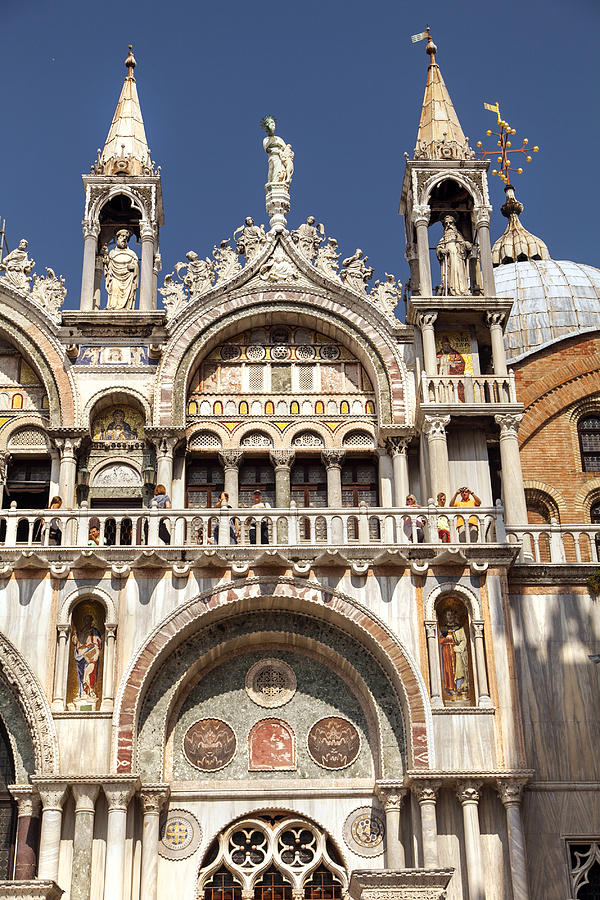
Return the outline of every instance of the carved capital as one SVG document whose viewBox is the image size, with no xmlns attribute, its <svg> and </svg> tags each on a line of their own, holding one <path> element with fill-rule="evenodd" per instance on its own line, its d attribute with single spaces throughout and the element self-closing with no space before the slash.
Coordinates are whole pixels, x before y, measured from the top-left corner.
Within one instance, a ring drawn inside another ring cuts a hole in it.
<svg viewBox="0 0 600 900">
<path fill-rule="evenodd" d="M 459 801 L 462 805 L 473 803 L 478 804 L 480 797 L 480 790 L 481 786 L 480 784 L 468 781 L 458 785 L 456 793 Z"/>
<path fill-rule="evenodd" d="M 505 807 L 515 805 L 519 805 L 521 801 L 524 785 L 522 781 L 509 781 L 499 780 L 497 787 L 497 791 L 501 801 Z"/>
<path fill-rule="evenodd" d="M 489 227 L 491 211 L 491 207 L 487 206 L 481 206 L 473 208 L 473 221 L 476 229 L 483 227 Z"/>
<path fill-rule="evenodd" d="M 433 327 L 438 317 L 437 312 L 426 311 L 418 314 L 418 325 L 421 330 L 426 328 Z"/>
<path fill-rule="evenodd" d="M 376 794 L 381 802 L 386 813 L 392 811 L 400 811 L 408 791 L 400 785 L 395 783 L 376 783 L 375 790 Z"/>
<path fill-rule="evenodd" d="M 419 803 L 431 802 L 435 803 L 437 798 L 437 794 L 441 785 L 441 781 L 437 780 L 431 780 L 427 781 L 420 781 L 412 785 L 413 792 Z"/>
<path fill-rule="evenodd" d="M 499 327 L 503 328 L 506 320 L 506 314 L 502 312 L 487 312 L 484 316 L 484 320 L 487 326 L 491 329 L 495 327 Z"/>
<path fill-rule="evenodd" d="M 445 439 L 446 435 L 446 427 L 450 421 L 450 415 L 444 416 L 425 416 L 423 423 L 423 431 L 428 437 L 433 439 L 437 438 L 441 438 Z"/>
<path fill-rule="evenodd" d="M 323 462 L 327 468 L 337 467 L 340 468 L 345 458 L 345 450 L 339 449 L 326 449 L 321 452 L 321 457 Z"/>
<path fill-rule="evenodd" d="M 162 436 L 154 440 L 157 456 L 162 457 L 172 457 L 175 446 L 178 442 L 179 438 L 170 436 Z"/>
<path fill-rule="evenodd" d="M 114 640 L 116 637 L 117 624 L 110 623 L 105 623 L 105 638 L 108 642 L 109 639 Z"/>
<path fill-rule="evenodd" d="M 68 639 L 70 634 L 71 628 L 70 624 L 58 624 L 57 627 L 58 637 L 59 641 L 62 640 L 66 642 Z"/>
<path fill-rule="evenodd" d="M 155 232 L 154 228 L 151 224 L 146 222 L 141 224 L 140 231 L 141 242 L 142 241 L 154 240 Z"/>
<path fill-rule="evenodd" d="M 27 784 L 23 785 L 9 785 L 9 790 L 11 794 L 16 801 L 18 806 L 18 817 L 38 817 L 40 810 L 40 797 L 34 790 L 32 785 Z"/>
<path fill-rule="evenodd" d="M 388 452 L 392 457 L 399 455 L 406 455 L 411 439 L 410 437 L 406 437 L 394 436 L 395 437 L 390 437 L 385 440 L 385 445 Z"/>
<path fill-rule="evenodd" d="M 37 783 L 37 787 L 44 811 L 49 810 L 61 811 L 64 802 L 66 791 L 66 785 L 61 783 L 48 781 L 48 782 Z"/>
<path fill-rule="evenodd" d="M 238 468 L 243 456 L 243 451 L 238 449 L 227 449 L 219 452 L 218 456 L 220 461 L 225 469 L 230 468 Z"/>
<path fill-rule="evenodd" d="M 144 815 L 159 815 L 170 794 L 170 790 L 169 785 L 161 784 L 159 785 L 143 785 L 139 793 L 142 810 Z"/>
<path fill-rule="evenodd" d="M 296 455 L 294 450 L 288 449 L 279 449 L 275 450 L 271 450 L 269 455 L 272 462 L 275 467 L 290 468 L 294 461 Z"/>
<path fill-rule="evenodd" d="M 425 624 L 426 635 L 427 639 L 437 639 L 437 623 L 434 621 L 427 621 L 423 624 Z"/>
<path fill-rule="evenodd" d="M 89 812 L 93 814 L 95 809 L 95 802 L 100 789 L 100 784 L 92 784 L 78 783 L 72 785 L 72 790 L 75 801 L 75 813 L 82 812 Z"/>
<path fill-rule="evenodd" d="M 133 795 L 135 784 L 132 782 L 119 782 L 115 783 L 107 783 L 102 786 L 108 803 L 109 810 L 116 809 L 126 811 L 130 800 Z"/>
<path fill-rule="evenodd" d="M 483 639 L 484 623 L 479 621 L 475 621 L 472 623 L 474 638 L 479 639 L 479 638 Z"/>
<path fill-rule="evenodd" d="M 416 204 L 413 208 L 411 217 L 413 226 L 416 227 L 423 225 L 427 226 L 429 224 L 431 211 L 428 204 Z"/>
<path fill-rule="evenodd" d="M 69 458 L 75 458 L 75 455 L 81 444 L 81 438 L 78 439 L 65 437 L 65 438 L 54 439 L 55 444 L 59 451 L 62 459 Z"/>
<path fill-rule="evenodd" d="M 87 239 L 88 237 L 92 237 L 97 240 L 99 236 L 100 232 L 100 227 L 99 223 L 88 220 L 83 220 L 82 227 L 84 239 Z"/>
<path fill-rule="evenodd" d="M 495 416 L 495 421 L 500 427 L 500 437 L 512 436 L 517 437 L 519 427 L 523 418 L 523 414 L 500 414 Z"/>
</svg>

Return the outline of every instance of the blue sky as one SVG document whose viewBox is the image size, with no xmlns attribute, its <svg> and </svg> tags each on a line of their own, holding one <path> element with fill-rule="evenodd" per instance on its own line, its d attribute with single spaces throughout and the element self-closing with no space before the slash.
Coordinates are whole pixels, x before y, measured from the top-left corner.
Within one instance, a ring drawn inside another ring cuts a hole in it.
<svg viewBox="0 0 600 900">
<path fill-rule="evenodd" d="M 137 83 L 152 157 L 162 168 L 166 223 L 161 235 L 162 277 L 192 248 L 205 255 L 249 216 L 265 223 L 264 194 L 266 163 L 259 121 L 266 112 L 277 117 L 277 132 L 294 146 L 295 163 L 289 228 L 313 213 L 347 256 L 360 246 L 381 278 L 385 270 L 407 278 L 402 221 L 397 212 L 406 150 L 412 156 L 426 76 L 424 44 L 411 45 L 410 36 L 429 24 L 438 47 L 437 59 L 466 134 L 473 145 L 495 121 L 482 102 L 500 100 L 502 114 L 522 136 L 542 147 L 524 176 L 515 180 L 517 195 L 525 205 L 524 225 L 546 241 L 553 257 L 600 265 L 598 213 L 600 184 L 594 169 L 600 141 L 596 53 L 600 21 L 600 5 L 594 0 L 573 0 L 568 6 L 555 0 L 427 2 L 337 0 L 192 2 L 185 0 L 130 2 L 72 0 L 2 0 L 2 81 L 0 161 L 0 217 L 6 218 L 9 247 L 26 236 L 39 273 L 48 265 L 67 277 L 69 308 L 77 304 L 81 271 L 83 194 L 81 179 L 104 142 L 125 73 L 123 63 L 129 42 L 134 44 Z M 494 239 L 506 224 L 498 210 L 504 198 L 502 182 L 491 177 Z"/>
</svg>

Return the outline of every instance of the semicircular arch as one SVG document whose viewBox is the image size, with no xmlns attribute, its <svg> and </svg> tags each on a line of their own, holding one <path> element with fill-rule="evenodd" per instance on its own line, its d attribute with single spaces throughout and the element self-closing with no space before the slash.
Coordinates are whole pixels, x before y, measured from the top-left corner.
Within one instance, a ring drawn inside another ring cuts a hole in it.
<svg viewBox="0 0 600 900">
<path fill-rule="evenodd" d="M 142 412 L 146 426 L 150 425 L 152 420 L 151 405 L 142 392 L 133 388 L 108 387 L 97 391 L 87 402 L 83 414 L 83 427 L 90 428 L 94 415 L 103 409 L 113 405 L 130 405 Z"/>
<path fill-rule="evenodd" d="M 465 604 L 472 619 L 476 621 L 480 621 L 482 617 L 481 608 L 479 601 L 475 593 L 460 583 L 448 582 L 437 586 L 431 590 L 426 599 L 425 604 L 425 620 L 430 621 L 435 620 L 435 608 L 441 599 L 448 596 L 455 596 L 460 598 Z"/>
</svg>

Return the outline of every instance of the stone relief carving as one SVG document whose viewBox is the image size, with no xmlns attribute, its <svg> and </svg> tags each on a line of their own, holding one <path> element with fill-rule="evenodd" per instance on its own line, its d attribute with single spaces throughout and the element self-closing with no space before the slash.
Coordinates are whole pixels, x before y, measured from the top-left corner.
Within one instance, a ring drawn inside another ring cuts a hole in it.
<svg viewBox="0 0 600 900">
<path fill-rule="evenodd" d="M 359 754 L 360 748 L 360 736 L 354 725 L 349 721 L 338 716 L 328 716 L 315 723 L 310 729 L 307 741 L 308 750 L 311 757 L 318 765 L 331 770 L 337 770 L 345 768 L 352 764 Z"/>
<path fill-rule="evenodd" d="M 249 698 L 260 707 L 267 708 L 274 708 L 282 706 L 291 700 L 297 690 L 297 680 L 293 669 L 285 661 L 274 658 L 269 658 L 258 661 L 248 670 L 245 680 L 245 689 Z"/>
<path fill-rule="evenodd" d="M 312 263 L 315 259 L 318 249 L 324 238 L 324 226 L 320 223 L 315 225 L 315 216 L 308 216 L 307 221 L 291 232 L 292 239 L 297 246 L 300 253 Z"/>
<path fill-rule="evenodd" d="M 371 267 L 366 266 L 369 257 L 363 257 L 363 251 L 358 247 L 353 255 L 343 260 L 342 264 L 341 279 L 345 286 L 364 296 L 366 293 L 366 284 L 372 277 L 375 270 Z"/>
<path fill-rule="evenodd" d="M 139 275 L 139 260 L 134 251 L 129 248 L 128 243 L 132 234 L 126 229 L 119 229 L 116 234 L 116 246 L 109 253 L 105 245 L 103 256 L 105 284 L 107 295 L 107 301 L 106 308 L 113 310 L 130 310 L 134 307 Z"/>
<path fill-rule="evenodd" d="M 168 318 L 172 317 L 176 313 L 186 304 L 188 297 L 184 285 L 181 283 L 174 281 L 174 271 L 165 276 L 163 287 L 158 289 L 159 292 L 163 298 L 163 302 Z"/>
<path fill-rule="evenodd" d="M 263 225 L 256 226 L 252 217 L 248 216 L 245 220 L 245 224 L 234 231 L 232 239 L 236 240 L 236 236 L 239 232 L 239 237 L 236 242 L 236 247 L 238 254 L 244 256 L 247 264 L 251 262 L 260 252 L 267 240 L 267 237 Z"/>
<path fill-rule="evenodd" d="M 236 738 L 233 730 L 229 724 L 221 720 L 212 718 L 207 718 L 195 722 L 187 731 L 183 740 L 183 750 L 186 757 L 192 766 L 204 771 L 215 771 L 224 767 L 232 760 L 236 749 Z"/>
<path fill-rule="evenodd" d="M 237 252 L 232 249 L 229 244 L 229 239 L 224 239 L 220 244 L 218 248 L 214 245 L 212 254 L 215 260 L 214 268 L 217 275 L 216 284 L 228 280 L 241 272 L 242 267 L 239 261 Z"/>
<path fill-rule="evenodd" d="M 207 257 L 201 260 L 195 251 L 188 251 L 186 254 L 187 263 L 181 262 L 176 263 L 174 268 L 177 275 L 182 281 L 189 292 L 190 297 L 201 295 L 207 292 L 212 286 L 214 274 L 214 263 Z M 181 274 L 185 269 L 185 275 Z"/>
<path fill-rule="evenodd" d="M 273 282 L 286 281 L 284 282 L 303 280 L 301 274 L 287 256 L 284 251 L 282 246 L 278 244 L 272 256 L 260 269 L 259 277 L 262 281 Z"/>
<path fill-rule="evenodd" d="M 46 267 L 46 275 L 42 276 L 31 274 L 35 266 L 35 261 L 29 258 L 27 250 L 28 244 L 27 240 L 22 239 L 15 250 L 11 251 L 0 264 L 0 279 L 13 289 L 21 293 L 28 295 L 54 319 L 58 318 L 59 309 L 64 302 L 67 291 L 64 277 L 56 275 L 52 268 Z"/>
<path fill-rule="evenodd" d="M 35 261 L 30 259 L 27 252 L 28 244 L 27 240 L 21 239 L 16 249 L 10 252 L 0 264 L 0 272 L 2 275 L 14 289 L 24 293 L 29 293 L 31 280 L 29 276 L 35 266 Z"/>
<path fill-rule="evenodd" d="M 386 277 L 385 281 L 376 280 L 369 296 L 386 312 L 393 316 L 396 307 L 400 299 L 402 290 L 402 286 L 400 282 L 395 280 L 394 275 L 386 272 Z"/>
<path fill-rule="evenodd" d="M 444 230 L 443 235 L 436 247 L 436 255 L 441 266 L 441 294 L 447 296 L 462 296 L 470 293 L 469 289 L 468 266 L 468 258 L 472 248 L 472 244 L 464 239 L 458 230 L 454 216 L 448 214 L 442 219 Z"/>
<path fill-rule="evenodd" d="M 338 270 L 338 261 L 341 255 L 337 250 L 338 243 L 336 239 L 329 237 L 327 243 L 318 249 L 315 262 L 315 267 L 324 274 L 336 281 L 340 281 Z"/>
</svg>

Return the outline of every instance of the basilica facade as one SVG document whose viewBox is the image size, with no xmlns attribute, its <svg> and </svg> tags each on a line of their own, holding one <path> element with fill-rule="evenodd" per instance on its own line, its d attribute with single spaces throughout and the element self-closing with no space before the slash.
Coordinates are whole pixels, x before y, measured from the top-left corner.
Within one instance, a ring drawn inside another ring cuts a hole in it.
<svg viewBox="0 0 600 900">
<path fill-rule="evenodd" d="M 65 282 L 51 269 L 39 275 L 25 239 L 0 261 L 0 897 L 87 900 L 398 900 L 559 900 L 600 897 L 600 835 L 597 702 L 600 617 L 598 610 L 600 525 L 599 269 L 550 259 L 545 243 L 525 230 L 513 188 L 506 186 L 506 233 L 492 241 L 487 167 L 464 136 L 429 39 L 426 87 L 414 155 L 406 160 L 400 200 L 411 279 L 403 288 L 392 274 L 375 274 L 360 249 L 343 251 L 313 216 L 296 223 L 289 205 L 295 155 L 270 116 L 264 119 L 266 223 L 247 218 L 229 239 L 161 267 L 162 179 L 149 154 L 130 50 L 124 83 L 104 149 L 84 177 L 83 264 L 79 309 L 64 310 Z"/>
</svg>

